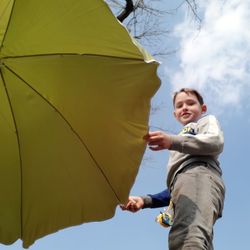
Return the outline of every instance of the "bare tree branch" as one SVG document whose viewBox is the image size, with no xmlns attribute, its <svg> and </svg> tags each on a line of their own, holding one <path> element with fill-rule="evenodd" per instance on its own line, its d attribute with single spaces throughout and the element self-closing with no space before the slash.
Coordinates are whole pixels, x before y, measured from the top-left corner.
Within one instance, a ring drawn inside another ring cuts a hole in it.
<svg viewBox="0 0 250 250">
<path fill-rule="evenodd" d="M 117 16 L 117 19 L 121 22 L 122 22 L 132 13 L 134 9 L 134 5 L 132 0 L 126 0 L 126 5 L 122 12 Z"/>
<path fill-rule="evenodd" d="M 163 48 L 163 44 L 166 44 L 166 41 L 171 30 L 169 30 L 169 26 L 166 20 L 167 15 L 175 15 L 179 9 L 186 7 L 190 10 L 191 14 L 196 20 L 200 28 L 201 20 L 198 14 L 198 7 L 197 0 L 184 0 L 176 1 L 176 7 L 172 9 L 163 10 L 164 2 L 165 0 L 105 0 L 110 6 L 114 14 L 120 22 L 124 23 L 124 24 L 133 37 L 139 41 L 142 45 L 149 49 L 150 53 L 156 56 L 163 57 L 173 53 L 179 49 L 175 48 Z"/>
<path fill-rule="evenodd" d="M 185 0 L 186 2 L 189 6 L 192 12 L 195 17 L 199 22 L 200 23 L 201 23 L 201 19 L 197 13 L 197 4 L 195 0 L 190 0 L 192 1 L 188 0 Z"/>
</svg>

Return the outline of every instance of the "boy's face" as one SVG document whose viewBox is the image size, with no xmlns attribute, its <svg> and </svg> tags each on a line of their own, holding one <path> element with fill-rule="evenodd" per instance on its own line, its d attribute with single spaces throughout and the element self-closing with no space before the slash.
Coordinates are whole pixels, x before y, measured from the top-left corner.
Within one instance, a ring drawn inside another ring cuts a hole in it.
<svg viewBox="0 0 250 250">
<path fill-rule="evenodd" d="M 178 121 L 184 125 L 188 124 L 188 123 L 197 121 L 201 116 L 202 114 L 206 112 L 207 108 L 205 104 L 201 105 L 198 100 L 195 94 L 189 93 L 181 92 L 177 94 L 174 105 L 174 115 Z"/>
</svg>

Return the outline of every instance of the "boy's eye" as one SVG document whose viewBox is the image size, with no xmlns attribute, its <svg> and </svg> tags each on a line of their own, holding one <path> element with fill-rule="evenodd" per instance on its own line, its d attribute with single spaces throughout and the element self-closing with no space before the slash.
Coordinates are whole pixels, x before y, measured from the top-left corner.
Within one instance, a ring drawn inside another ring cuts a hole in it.
<svg viewBox="0 0 250 250">
<path fill-rule="evenodd" d="M 188 103 L 186 104 L 191 106 L 195 104 L 197 102 L 191 101 L 187 102 Z"/>
<path fill-rule="evenodd" d="M 178 109 L 182 107 L 182 104 L 177 104 L 176 107 Z"/>
</svg>

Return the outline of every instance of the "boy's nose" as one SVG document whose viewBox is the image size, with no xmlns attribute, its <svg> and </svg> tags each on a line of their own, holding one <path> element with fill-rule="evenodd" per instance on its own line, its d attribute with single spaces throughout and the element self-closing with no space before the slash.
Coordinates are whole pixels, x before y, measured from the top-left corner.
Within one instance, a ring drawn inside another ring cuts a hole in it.
<svg viewBox="0 0 250 250">
<path fill-rule="evenodd" d="M 184 111 L 188 110 L 188 106 L 185 104 L 183 104 L 182 110 Z"/>
</svg>

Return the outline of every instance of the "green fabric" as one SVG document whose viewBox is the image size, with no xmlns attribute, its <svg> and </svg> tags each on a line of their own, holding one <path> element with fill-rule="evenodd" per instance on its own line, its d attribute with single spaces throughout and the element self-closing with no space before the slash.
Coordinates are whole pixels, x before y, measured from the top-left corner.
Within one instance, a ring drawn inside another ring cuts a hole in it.
<svg viewBox="0 0 250 250">
<path fill-rule="evenodd" d="M 149 54 L 132 39 L 126 30 L 116 19 L 105 3 L 100 0 L 42 0 L 23 1 L 0 0 L 0 23 L 0 179 L 0 243 L 11 244 L 19 238 L 23 240 L 23 246 L 28 248 L 36 239 L 66 227 L 92 221 L 101 221 L 112 217 L 118 204 L 125 201 L 134 182 L 145 148 L 145 144 L 142 138 L 147 131 L 150 106 L 150 100 L 160 85 L 156 72 L 158 65 Z"/>
</svg>

